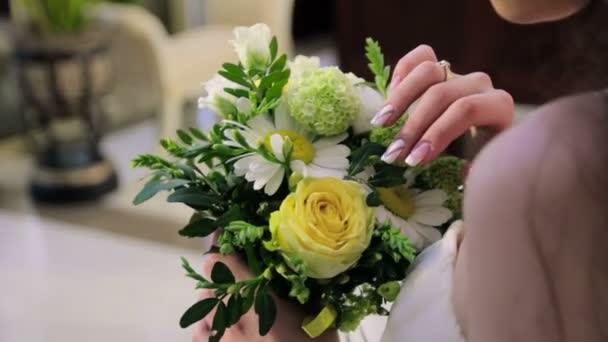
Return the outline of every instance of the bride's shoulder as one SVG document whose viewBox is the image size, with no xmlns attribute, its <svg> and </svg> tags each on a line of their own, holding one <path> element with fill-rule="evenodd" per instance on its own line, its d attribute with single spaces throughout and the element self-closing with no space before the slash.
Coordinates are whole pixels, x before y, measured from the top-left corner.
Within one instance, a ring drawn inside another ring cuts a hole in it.
<svg viewBox="0 0 608 342">
<path fill-rule="evenodd" d="M 571 185 L 575 184 L 577 178 L 576 173 L 581 164 L 591 168 L 595 167 L 594 160 L 608 161 L 605 147 L 608 143 L 608 92 L 602 91 L 561 98 L 545 105 L 530 113 L 520 122 L 496 138 L 482 150 L 475 162 L 469 180 L 470 188 L 494 188 L 516 194 L 523 191 L 522 195 L 529 194 L 531 188 L 538 188 L 543 186 L 542 180 L 551 178 L 551 183 L 555 183 L 558 179 Z"/>
</svg>

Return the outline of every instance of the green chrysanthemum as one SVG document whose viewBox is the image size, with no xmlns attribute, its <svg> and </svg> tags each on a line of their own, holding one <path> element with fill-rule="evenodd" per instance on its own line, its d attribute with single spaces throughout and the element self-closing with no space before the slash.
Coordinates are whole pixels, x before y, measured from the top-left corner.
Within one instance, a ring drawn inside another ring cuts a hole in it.
<svg viewBox="0 0 608 342">
<path fill-rule="evenodd" d="M 462 208 L 462 194 L 458 189 L 463 183 L 463 170 L 465 161 L 456 157 L 450 156 L 443 156 L 432 162 L 425 171 L 417 177 L 417 182 L 419 186 L 426 188 L 434 188 L 444 190 L 448 195 L 448 199 L 445 204 L 458 218 L 461 214 Z"/>
<path fill-rule="evenodd" d="M 369 137 L 371 142 L 377 143 L 382 145 L 388 147 L 398 133 L 405 122 L 407 118 L 407 114 L 404 114 L 396 123 L 391 126 L 387 127 L 376 127 L 372 128 L 371 132 Z"/>
<path fill-rule="evenodd" d="M 288 86 L 288 103 L 290 111 L 296 121 L 309 130 L 315 133 L 326 136 L 339 134 L 346 131 L 360 111 L 361 107 L 361 101 L 354 86 L 345 74 L 335 67 L 327 67 L 318 69 L 303 77 L 291 79 Z"/>
</svg>

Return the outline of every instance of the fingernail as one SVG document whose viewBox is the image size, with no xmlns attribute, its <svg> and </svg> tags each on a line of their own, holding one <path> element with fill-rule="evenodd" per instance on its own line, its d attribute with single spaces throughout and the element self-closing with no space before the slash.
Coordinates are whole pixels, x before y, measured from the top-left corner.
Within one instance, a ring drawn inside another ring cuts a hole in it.
<svg viewBox="0 0 608 342">
<path fill-rule="evenodd" d="M 382 154 L 381 160 L 388 164 L 393 163 L 402 152 L 405 146 L 405 142 L 401 139 L 400 139 L 391 143 L 383 155 Z"/>
<path fill-rule="evenodd" d="M 392 115 L 394 111 L 394 107 L 392 105 L 388 104 L 383 107 L 371 120 L 371 124 L 375 126 L 382 126 L 386 124 Z"/>
<path fill-rule="evenodd" d="M 431 144 L 425 141 L 417 144 L 414 148 L 406 158 L 405 163 L 412 167 L 417 165 L 423 160 L 427 157 L 431 150 Z"/>
</svg>

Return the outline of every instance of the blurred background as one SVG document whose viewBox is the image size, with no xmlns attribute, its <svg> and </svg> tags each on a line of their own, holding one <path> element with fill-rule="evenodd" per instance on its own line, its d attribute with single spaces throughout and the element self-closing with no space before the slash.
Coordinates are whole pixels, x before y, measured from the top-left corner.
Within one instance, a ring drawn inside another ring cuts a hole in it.
<svg viewBox="0 0 608 342">
<path fill-rule="evenodd" d="M 202 82 L 212 76 L 223 62 L 237 59 L 229 43 L 234 26 L 266 22 L 277 36 L 280 48 L 290 56 L 301 54 L 321 56 L 322 65 L 335 65 L 369 78 L 363 51 L 364 39 L 370 35 L 381 43 L 388 63 L 394 65 L 403 54 L 423 43 L 433 46 L 439 58 L 451 61 L 454 72 L 485 71 L 491 75 L 496 87 L 508 90 L 516 99 L 518 119 L 542 103 L 569 93 L 608 86 L 608 5 L 602 4 L 561 22 L 527 26 L 510 25 L 496 16 L 487 0 L 427 1 L 385 0 L 152 0 L 14 0 L 0 2 L 0 341 L 189 341 L 190 332 L 180 330 L 176 321 L 195 298 L 194 284 L 182 276 L 178 257 L 184 256 L 199 265 L 204 250 L 201 242 L 179 238 L 175 232 L 189 219 L 190 211 L 178 205 L 165 204 L 162 195 L 137 208 L 131 204 L 145 173 L 130 168 L 130 159 L 141 153 L 156 152 L 159 138 L 173 135 L 177 128 L 191 126 L 207 127 L 214 121 L 211 113 L 196 108 Z"/>
</svg>

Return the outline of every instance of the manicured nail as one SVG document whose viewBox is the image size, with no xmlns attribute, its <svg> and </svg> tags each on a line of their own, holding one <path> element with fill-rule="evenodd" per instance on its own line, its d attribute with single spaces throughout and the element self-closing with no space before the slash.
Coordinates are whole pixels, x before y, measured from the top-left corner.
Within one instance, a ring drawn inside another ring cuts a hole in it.
<svg viewBox="0 0 608 342">
<path fill-rule="evenodd" d="M 427 157 L 431 150 L 431 144 L 425 141 L 417 144 L 414 148 L 406 158 L 405 163 L 413 167 L 419 164 L 423 160 Z"/>
<path fill-rule="evenodd" d="M 384 126 L 388 121 L 391 117 L 394 112 L 394 108 L 392 105 L 388 104 L 383 107 L 371 120 L 371 124 L 375 126 Z"/>
<path fill-rule="evenodd" d="M 389 164 L 394 162 L 401 153 L 402 153 L 405 146 L 405 142 L 401 139 L 399 139 L 391 143 L 383 155 L 382 154 L 381 160 Z"/>
</svg>

